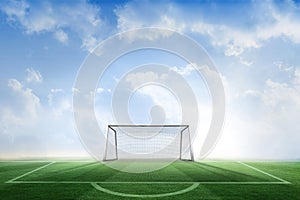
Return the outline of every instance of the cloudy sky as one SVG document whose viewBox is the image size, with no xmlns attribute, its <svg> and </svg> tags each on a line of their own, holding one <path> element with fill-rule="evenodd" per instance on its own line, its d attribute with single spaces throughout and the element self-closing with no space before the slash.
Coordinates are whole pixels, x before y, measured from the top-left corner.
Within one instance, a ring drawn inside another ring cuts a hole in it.
<svg viewBox="0 0 300 200">
<path fill-rule="evenodd" d="M 217 1 L 193 1 L 186 3 L 179 1 L 83 1 L 5 1 L 0 2 L 0 158 L 68 156 L 88 156 L 76 132 L 72 110 L 72 95 L 75 91 L 74 82 L 78 71 L 86 56 L 102 41 L 114 34 L 136 28 L 151 27 L 162 27 L 187 35 L 201 45 L 208 53 L 222 77 L 226 95 L 226 118 L 221 138 L 210 157 L 215 158 L 248 159 L 300 159 L 300 122 L 300 2 L 290 0 L 277 2 L 269 1 L 243 1 L 243 3 L 221 3 Z M 96 105 L 99 109 L 98 119 L 99 125 L 114 122 L 109 113 L 114 88 L 120 79 L 124 78 L 122 74 L 132 67 L 155 61 L 168 66 L 192 83 L 197 80 L 190 65 L 175 57 L 161 52 L 143 51 L 130 55 L 115 62 L 106 73 L 96 89 Z M 180 120 L 180 108 L 169 106 L 177 103 L 171 95 L 156 87 L 145 87 L 139 92 L 144 95 L 133 94 L 134 101 L 129 104 L 129 113 L 134 123 L 150 123 L 148 108 L 155 104 L 165 107 L 166 119 L 174 123 Z M 132 84 L 138 83 L 139 79 L 156 79 L 157 73 L 132 74 L 126 75 L 125 80 Z M 196 87 L 194 90 L 197 97 L 207 96 L 205 92 Z M 207 101 L 205 97 L 201 109 L 206 110 Z M 210 121 L 203 116 L 202 121 Z"/>
</svg>

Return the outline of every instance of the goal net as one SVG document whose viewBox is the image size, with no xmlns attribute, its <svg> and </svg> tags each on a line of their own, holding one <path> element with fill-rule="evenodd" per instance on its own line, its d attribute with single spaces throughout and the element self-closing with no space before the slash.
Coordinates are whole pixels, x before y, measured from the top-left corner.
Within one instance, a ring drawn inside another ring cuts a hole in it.
<svg viewBox="0 0 300 200">
<path fill-rule="evenodd" d="M 188 160 L 193 161 L 194 159 L 191 142 L 191 137 L 189 129 L 189 125 L 108 125 L 107 129 L 105 150 L 103 161 L 126 159 L 132 159 L 136 160 L 141 159 L 150 159 L 154 160 L 158 159 L 173 160 Z"/>
</svg>

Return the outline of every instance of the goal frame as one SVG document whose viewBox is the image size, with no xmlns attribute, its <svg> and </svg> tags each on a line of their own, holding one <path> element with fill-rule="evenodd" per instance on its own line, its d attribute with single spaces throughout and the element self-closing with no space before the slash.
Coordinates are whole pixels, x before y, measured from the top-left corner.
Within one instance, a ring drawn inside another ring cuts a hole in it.
<svg viewBox="0 0 300 200">
<path fill-rule="evenodd" d="M 184 161 L 194 161 L 194 154 L 192 148 L 191 134 L 189 130 L 189 125 L 169 124 L 165 125 L 151 124 L 152 125 L 144 124 L 133 124 L 135 125 L 124 124 L 120 125 L 115 124 L 111 125 L 107 125 L 106 140 L 105 145 L 105 149 L 104 154 L 103 161 L 112 161 L 117 160 L 119 159 L 118 154 L 118 143 L 117 130 L 114 128 L 123 127 L 140 127 L 138 128 L 147 127 L 163 127 L 161 128 L 168 127 L 174 127 L 181 128 L 180 131 L 180 143 L 179 160 Z M 111 129 L 114 133 L 114 138 L 115 154 L 115 158 L 107 159 L 107 155 L 109 139 L 109 132 Z M 182 143 L 183 137 L 183 135 L 185 130 L 187 130 L 188 138 L 189 145 L 190 159 L 184 159 L 182 155 L 183 153 L 183 146 L 182 148 L 183 142 Z"/>
</svg>

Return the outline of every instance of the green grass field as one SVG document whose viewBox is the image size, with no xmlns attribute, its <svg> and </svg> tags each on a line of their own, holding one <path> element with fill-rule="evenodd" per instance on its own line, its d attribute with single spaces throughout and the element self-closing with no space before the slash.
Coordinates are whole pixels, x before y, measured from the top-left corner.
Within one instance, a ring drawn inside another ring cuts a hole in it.
<svg viewBox="0 0 300 200">
<path fill-rule="evenodd" d="M 12 162 L 3 160 L 0 164 L 0 200 L 15 199 L 41 199 L 45 200 L 50 199 L 129 199 L 133 198 L 138 199 L 143 199 L 147 198 L 156 199 L 268 199 L 300 199 L 300 162 L 252 162 L 216 161 L 188 162 L 178 161 L 160 170 L 141 174 L 137 174 L 121 172 L 110 168 L 100 163 L 89 161 L 16 161 Z M 113 161 L 119 162 L 122 167 L 126 167 L 130 162 Z M 136 165 L 145 166 L 151 164 L 150 162 L 141 162 Z"/>
</svg>

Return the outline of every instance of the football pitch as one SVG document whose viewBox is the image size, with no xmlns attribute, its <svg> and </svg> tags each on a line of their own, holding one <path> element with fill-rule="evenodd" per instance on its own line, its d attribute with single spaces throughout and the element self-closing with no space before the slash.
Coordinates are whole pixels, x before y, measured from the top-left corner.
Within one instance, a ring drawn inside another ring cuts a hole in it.
<svg viewBox="0 0 300 200">
<path fill-rule="evenodd" d="M 166 167 L 156 171 L 144 173 L 128 173 L 112 169 L 103 164 L 93 161 L 0 161 L 0 200 L 17 199 L 41 199 L 45 200 L 52 199 L 154 199 L 263 199 L 300 199 L 300 162 L 250 162 L 228 161 L 211 161 L 191 162 L 177 161 Z M 117 162 L 125 168 L 133 163 L 129 161 L 112 161 Z M 153 164 L 153 162 L 144 161 L 135 163 L 141 167 Z"/>
</svg>

